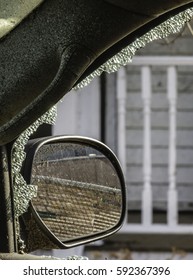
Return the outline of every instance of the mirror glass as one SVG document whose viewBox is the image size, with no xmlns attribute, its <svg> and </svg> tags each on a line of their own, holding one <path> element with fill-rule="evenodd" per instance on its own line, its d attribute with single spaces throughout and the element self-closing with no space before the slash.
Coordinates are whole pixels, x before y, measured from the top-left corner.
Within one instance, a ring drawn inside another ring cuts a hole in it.
<svg viewBox="0 0 193 280">
<path fill-rule="evenodd" d="M 35 155 L 32 168 L 31 183 L 38 186 L 38 196 L 32 200 L 32 205 L 42 220 L 45 224 L 60 241 L 67 241 L 102 232 L 114 227 L 119 222 L 122 211 L 122 193 L 120 180 L 114 167 L 109 159 L 102 153 L 98 150 L 86 144 L 72 143 L 67 143 L 50 143 L 42 145 Z"/>
</svg>

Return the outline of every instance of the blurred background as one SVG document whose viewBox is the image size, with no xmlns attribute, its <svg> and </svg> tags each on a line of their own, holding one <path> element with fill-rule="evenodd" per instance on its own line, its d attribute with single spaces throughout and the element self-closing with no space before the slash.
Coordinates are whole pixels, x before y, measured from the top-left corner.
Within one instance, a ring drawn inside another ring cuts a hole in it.
<svg viewBox="0 0 193 280">
<path fill-rule="evenodd" d="M 96 78 L 87 86 L 80 90 L 73 91 L 65 96 L 58 104 L 58 116 L 55 126 L 45 125 L 38 130 L 38 135 L 81 135 L 95 138 L 105 143 L 113 150 L 120 160 L 125 176 L 127 188 L 127 215 L 124 225 L 120 231 L 107 239 L 69 250 L 59 251 L 55 250 L 51 253 L 57 256 L 82 255 L 92 259 L 193 259 L 193 21 L 186 24 L 179 34 L 172 35 L 166 39 L 155 41 L 138 51 L 132 62 L 128 66 L 121 68 L 118 72 L 110 74 L 104 74 L 100 77 Z"/>
</svg>

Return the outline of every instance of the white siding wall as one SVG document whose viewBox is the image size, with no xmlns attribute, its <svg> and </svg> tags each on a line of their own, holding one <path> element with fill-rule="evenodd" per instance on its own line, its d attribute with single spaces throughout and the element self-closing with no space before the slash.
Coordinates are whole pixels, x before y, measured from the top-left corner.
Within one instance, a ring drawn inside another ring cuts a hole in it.
<svg viewBox="0 0 193 280">
<path fill-rule="evenodd" d="M 192 170 L 193 166 L 193 81 L 192 77 L 193 69 L 193 65 L 188 65 L 190 61 L 187 61 L 187 65 L 182 66 L 181 63 L 173 58 L 173 64 L 177 64 L 176 68 L 172 67 L 168 68 L 165 66 L 154 65 L 150 67 L 152 84 L 151 87 L 152 92 L 151 103 L 151 149 L 152 165 L 151 180 L 153 187 L 153 192 L 154 206 L 164 209 L 166 208 L 167 189 L 169 185 L 176 184 L 178 191 L 180 205 L 181 209 L 185 206 L 192 210 L 193 202 L 193 174 Z M 127 160 L 127 172 L 128 196 L 131 201 L 130 206 L 139 209 L 140 205 L 140 200 L 144 178 L 143 167 L 143 141 L 144 137 L 143 133 L 144 119 L 144 100 L 141 94 L 142 89 L 141 74 L 141 67 L 134 64 L 127 67 L 127 80 L 126 121 L 126 136 L 127 142 L 126 146 Z M 176 76 L 176 81 L 172 77 L 173 69 Z M 172 174 L 176 174 L 175 183 L 173 180 Z M 143 64 L 141 56 L 138 61 Z M 182 56 L 182 64 L 186 63 Z M 144 57 L 148 64 L 148 59 Z M 146 89 L 148 84 L 146 79 Z M 171 96 L 174 92 L 176 96 Z M 146 169 L 148 164 L 146 160 Z M 176 164 L 176 171 L 174 164 Z"/>
<path fill-rule="evenodd" d="M 98 79 L 94 79 L 91 84 L 81 90 L 73 91 L 64 96 L 63 100 L 58 103 L 57 108 L 57 119 L 55 124 L 53 127 L 53 135 L 59 135 L 63 134 L 68 135 L 79 135 L 83 136 L 92 137 L 96 139 L 100 139 L 100 92 Z"/>
</svg>

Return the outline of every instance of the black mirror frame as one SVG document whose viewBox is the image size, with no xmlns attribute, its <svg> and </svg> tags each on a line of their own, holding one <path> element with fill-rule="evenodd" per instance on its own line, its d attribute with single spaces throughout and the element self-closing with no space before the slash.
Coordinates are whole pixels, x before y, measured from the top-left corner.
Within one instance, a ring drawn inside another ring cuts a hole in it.
<svg viewBox="0 0 193 280">
<path fill-rule="evenodd" d="M 29 210 L 32 214 L 41 230 L 50 240 L 60 248 L 69 248 L 81 245 L 105 238 L 117 232 L 121 227 L 123 223 L 125 218 L 126 208 L 126 190 L 124 177 L 121 166 L 116 156 L 109 147 L 97 140 L 91 138 L 78 136 L 54 136 L 50 137 L 47 137 L 30 140 L 26 146 L 26 158 L 24 162 L 22 170 L 22 174 L 27 183 L 30 184 L 31 178 L 31 174 L 33 163 L 34 158 L 37 152 L 42 145 L 50 143 L 67 142 L 77 143 L 82 144 L 87 144 L 100 151 L 110 160 L 116 171 L 120 180 L 122 197 L 122 209 L 120 218 L 117 224 L 112 228 L 103 232 L 83 237 L 72 239 L 72 241 L 65 241 L 63 242 L 56 237 L 49 229 L 42 220 L 38 214 L 33 206 L 32 202 L 29 203 Z"/>
</svg>

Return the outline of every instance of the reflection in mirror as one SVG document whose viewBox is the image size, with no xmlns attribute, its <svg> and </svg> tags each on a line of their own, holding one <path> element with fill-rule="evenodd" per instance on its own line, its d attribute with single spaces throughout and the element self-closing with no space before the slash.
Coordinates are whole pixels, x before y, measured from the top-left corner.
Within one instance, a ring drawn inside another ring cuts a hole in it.
<svg viewBox="0 0 193 280">
<path fill-rule="evenodd" d="M 74 143 L 52 143 L 41 146 L 37 152 L 34 159 L 32 172 L 31 183 L 38 186 L 38 196 L 32 200 L 33 206 L 42 220 L 45 224 L 60 241 L 67 241 L 105 231 L 116 226 L 120 219 L 122 208 L 122 199 L 121 184 L 116 171 L 110 160 L 103 154 L 94 148 L 84 144 Z"/>
</svg>

